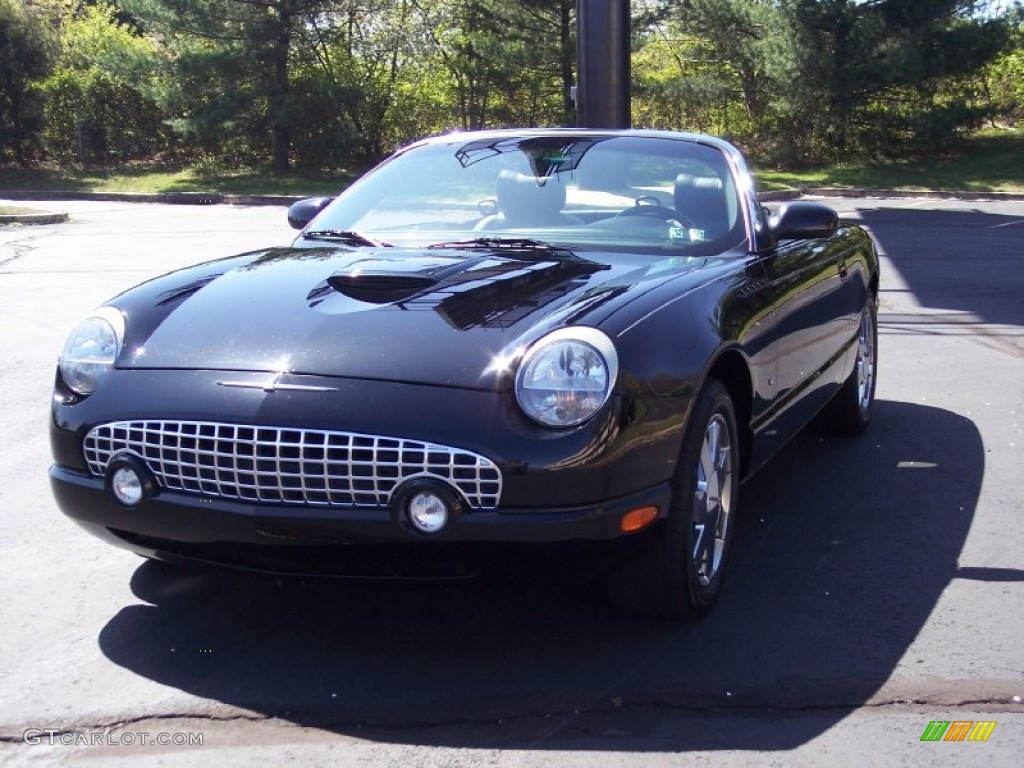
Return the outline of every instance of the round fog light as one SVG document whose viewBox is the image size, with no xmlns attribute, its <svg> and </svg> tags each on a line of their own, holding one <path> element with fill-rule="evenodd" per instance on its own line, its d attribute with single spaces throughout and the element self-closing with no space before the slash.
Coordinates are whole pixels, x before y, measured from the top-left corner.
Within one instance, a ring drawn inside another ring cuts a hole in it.
<svg viewBox="0 0 1024 768">
<path fill-rule="evenodd" d="M 134 507 L 140 504 L 145 498 L 155 495 L 157 491 L 157 482 L 141 458 L 127 452 L 121 452 L 113 457 L 107 465 L 105 487 L 122 506 Z"/>
<path fill-rule="evenodd" d="M 127 506 L 136 506 L 142 499 L 144 494 L 143 483 L 135 469 L 129 466 L 121 466 L 112 473 L 110 481 L 111 492 L 119 502 Z"/>
<path fill-rule="evenodd" d="M 447 524 L 449 516 L 448 505 L 442 497 L 432 491 L 426 490 L 414 493 L 409 499 L 407 505 L 407 516 L 409 521 L 414 528 L 422 533 L 429 534 L 437 533 Z"/>
</svg>

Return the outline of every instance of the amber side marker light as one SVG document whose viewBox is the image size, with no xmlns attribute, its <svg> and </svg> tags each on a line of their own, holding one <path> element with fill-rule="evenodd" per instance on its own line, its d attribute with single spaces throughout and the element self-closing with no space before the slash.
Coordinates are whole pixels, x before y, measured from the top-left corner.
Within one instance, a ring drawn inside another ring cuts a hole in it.
<svg viewBox="0 0 1024 768">
<path fill-rule="evenodd" d="M 658 516 L 658 508 L 654 506 L 648 506 L 632 510 L 623 517 L 620 522 L 620 531 L 627 533 L 638 531 L 648 526 L 656 520 Z"/>
</svg>

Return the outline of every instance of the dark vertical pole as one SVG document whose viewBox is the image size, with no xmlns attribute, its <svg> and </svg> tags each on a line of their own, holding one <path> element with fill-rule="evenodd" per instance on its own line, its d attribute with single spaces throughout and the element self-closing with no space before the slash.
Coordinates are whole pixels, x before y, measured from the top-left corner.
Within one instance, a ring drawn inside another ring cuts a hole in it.
<svg viewBox="0 0 1024 768">
<path fill-rule="evenodd" d="M 578 22 L 578 84 L 576 93 L 577 123 L 579 127 L 608 128 L 630 128 L 630 0 L 578 0 L 577 12 Z"/>
</svg>

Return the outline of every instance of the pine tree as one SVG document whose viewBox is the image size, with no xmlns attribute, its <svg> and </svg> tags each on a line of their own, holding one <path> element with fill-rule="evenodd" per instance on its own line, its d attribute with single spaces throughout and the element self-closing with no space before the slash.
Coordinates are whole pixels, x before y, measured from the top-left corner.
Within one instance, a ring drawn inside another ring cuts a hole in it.
<svg viewBox="0 0 1024 768">
<path fill-rule="evenodd" d="M 178 127 L 207 149 L 223 151 L 222 142 L 235 140 L 240 153 L 258 156 L 268 148 L 275 173 L 285 173 L 290 167 L 291 132 L 296 108 L 291 76 L 293 48 L 306 24 L 337 3 L 326 0 L 122 0 L 121 4 L 150 34 L 158 34 L 172 52 L 168 64 L 173 73 L 173 84 L 163 98 L 171 113 L 179 113 Z"/>
<path fill-rule="evenodd" d="M 942 85 L 977 72 L 1000 53 L 1007 40 L 1005 21 L 975 16 L 977 3 L 963 0 L 782 0 L 782 6 L 792 23 L 796 40 L 793 76 L 788 82 L 789 98 L 796 108 L 791 116 L 803 134 L 818 145 L 804 147 L 813 154 L 824 152 L 835 158 L 862 146 L 882 153 L 889 147 L 899 152 L 911 145 L 938 140 L 981 121 L 985 111 L 971 101 L 969 94 L 939 96 Z"/>
</svg>

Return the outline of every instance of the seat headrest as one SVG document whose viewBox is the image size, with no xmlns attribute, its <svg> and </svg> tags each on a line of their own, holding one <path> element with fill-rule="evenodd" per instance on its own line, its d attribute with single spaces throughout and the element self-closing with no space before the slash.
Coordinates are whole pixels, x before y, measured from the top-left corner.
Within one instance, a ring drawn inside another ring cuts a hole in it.
<svg viewBox="0 0 1024 768">
<path fill-rule="evenodd" d="M 530 225 L 540 225 L 561 219 L 566 200 L 566 189 L 557 176 L 543 177 L 532 176 L 504 169 L 498 176 L 496 192 L 499 207 L 504 214 L 506 222 L 511 226 Z"/>
<path fill-rule="evenodd" d="M 696 176 L 692 174 L 684 173 L 678 175 L 675 182 L 674 199 L 676 210 L 691 221 L 694 227 L 705 232 L 705 239 L 710 240 L 726 234 L 731 228 L 729 205 L 722 179 L 716 176 Z"/>
</svg>

